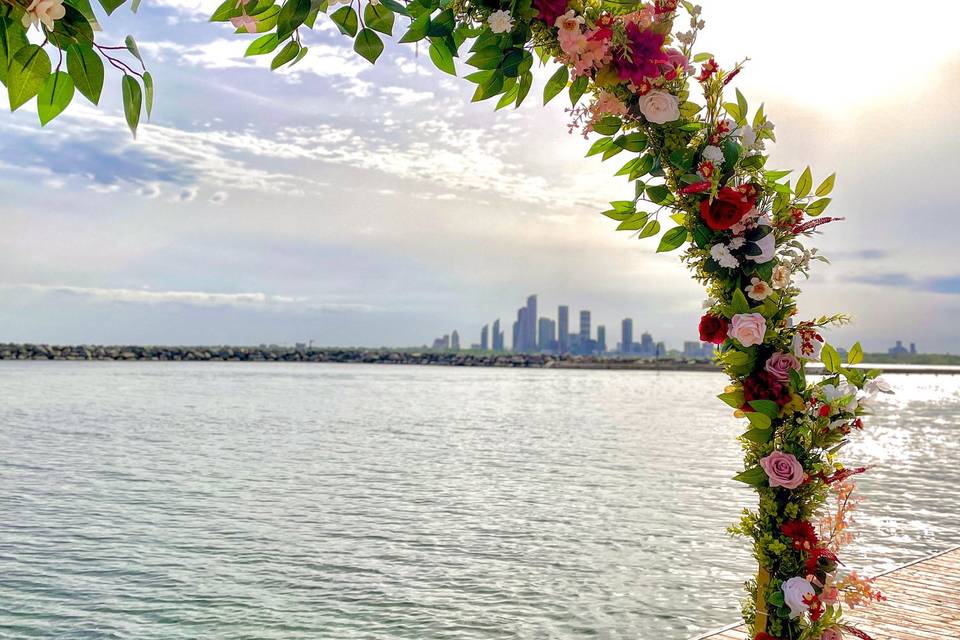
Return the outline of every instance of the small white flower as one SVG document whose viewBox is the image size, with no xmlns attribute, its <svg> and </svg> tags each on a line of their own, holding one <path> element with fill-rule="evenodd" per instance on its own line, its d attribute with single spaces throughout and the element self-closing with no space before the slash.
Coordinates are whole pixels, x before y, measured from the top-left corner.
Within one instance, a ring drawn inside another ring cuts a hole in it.
<svg viewBox="0 0 960 640">
<path fill-rule="evenodd" d="M 755 130 L 749 125 L 745 125 L 738 129 L 735 133 L 741 140 L 743 147 L 747 149 L 751 149 L 755 147 L 757 140 L 757 136 Z"/>
<path fill-rule="evenodd" d="M 732 238 L 731 238 L 727 244 L 727 247 L 732 250 L 741 249 L 746 242 L 745 238 L 742 236 L 737 236 Z"/>
<path fill-rule="evenodd" d="M 717 298 L 709 297 L 703 301 L 702 306 L 703 309 L 709 309 L 713 307 L 718 302 Z"/>
<path fill-rule="evenodd" d="M 843 382 L 838 385 L 826 384 L 821 387 L 821 392 L 825 401 L 829 404 L 834 404 L 840 409 L 848 413 L 854 413 L 858 405 L 857 396 L 857 388 L 849 382 Z"/>
<path fill-rule="evenodd" d="M 505 33 L 511 31 L 513 27 L 514 20 L 510 13 L 504 10 L 499 10 L 490 14 L 487 20 L 489 27 L 493 33 Z"/>
<path fill-rule="evenodd" d="M 724 158 L 723 152 L 718 146 L 708 145 L 701 154 L 703 159 L 711 162 L 717 165 L 722 165 Z"/>
<path fill-rule="evenodd" d="M 41 23 L 49 30 L 54 30 L 54 21 L 61 19 L 65 16 L 65 9 L 63 5 L 63 0 L 32 0 L 32 2 L 28 5 L 22 18 L 22 23 L 24 28 Z"/>
<path fill-rule="evenodd" d="M 777 265 L 773 270 L 771 279 L 771 283 L 774 289 L 779 290 L 783 290 L 790 286 L 791 280 L 791 272 L 788 266 L 782 265 Z"/>
<path fill-rule="evenodd" d="M 710 252 L 713 259 L 722 267 L 732 269 L 738 267 L 740 263 L 732 254 L 726 246 L 718 243 L 718 244 L 712 246 Z"/>
<path fill-rule="evenodd" d="M 864 391 L 868 394 L 873 396 L 879 393 L 893 394 L 893 387 L 885 380 L 881 376 L 867 381 L 864 387 Z"/>
<path fill-rule="evenodd" d="M 745 290 L 748 296 L 752 299 L 758 301 L 762 301 L 772 294 L 772 289 L 766 282 L 757 277 L 752 277 L 751 284 L 746 287 Z"/>
</svg>

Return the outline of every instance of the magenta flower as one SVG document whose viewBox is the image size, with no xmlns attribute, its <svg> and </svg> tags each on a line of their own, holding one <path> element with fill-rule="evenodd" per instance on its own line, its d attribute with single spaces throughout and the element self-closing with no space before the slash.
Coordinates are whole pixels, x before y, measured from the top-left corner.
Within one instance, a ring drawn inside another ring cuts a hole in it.
<svg viewBox="0 0 960 640">
<path fill-rule="evenodd" d="M 533 0 L 533 4 L 539 13 L 537 17 L 546 23 L 551 27 L 555 26 L 556 19 L 566 13 L 567 9 L 568 0 Z"/>
<path fill-rule="evenodd" d="M 638 85 L 647 78 L 655 78 L 660 76 L 661 72 L 660 64 L 667 63 L 669 58 L 663 50 L 665 35 L 642 29 L 637 25 L 629 22 L 626 26 L 629 52 L 622 49 L 615 53 L 613 59 L 613 65 L 621 79 L 629 80 Z"/>
</svg>

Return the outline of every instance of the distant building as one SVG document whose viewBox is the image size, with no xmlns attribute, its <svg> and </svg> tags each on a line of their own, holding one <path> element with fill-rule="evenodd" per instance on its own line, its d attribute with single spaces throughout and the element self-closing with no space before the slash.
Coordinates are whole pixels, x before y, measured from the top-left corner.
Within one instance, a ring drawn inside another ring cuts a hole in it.
<svg viewBox="0 0 960 640">
<path fill-rule="evenodd" d="M 641 340 L 637 352 L 641 355 L 647 357 L 654 357 L 657 355 L 656 348 L 652 335 L 645 331 L 641 336 Z"/>
<path fill-rule="evenodd" d="M 712 359 L 714 352 L 714 346 L 710 343 L 695 341 L 685 341 L 683 344 L 683 356 L 688 358 L 697 359 Z"/>
<path fill-rule="evenodd" d="M 631 353 L 633 349 L 633 320 L 630 318 L 626 318 L 622 320 L 621 327 L 622 339 L 621 337 L 620 349 L 621 353 Z"/>
<path fill-rule="evenodd" d="M 513 351 L 518 352 L 521 350 L 521 319 L 520 317 L 525 310 L 522 308 L 518 314 L 518 319 L 513 322 L 512 327 L 512 341 L 511 343 Z"/>
<path fill-rule="evenodd" d="M 500 329 L 500 320 L 498 319 L 494 321 L 492 328 L 492 345 L 493 351 L 504 351 L 504 334 Z"/>
<path fill-rule="evenodd" d="M 565 305 L 558 306 L 558 352 L 562 354 L 570 352 L 569 329 L 569 307 Z"/>
<path fill-rule="evenodd" d="M 433 343 L 432 348 L 436 350 L 449 350 L 450 346 L 451 336 L 447 334 L 440 338 L 435 339 Z"/>
<path fill-rule="evenodd" d="M 604 325 L 598 325 L 597 330 L 597 351 L 602 354 L 607 351 L 606 344 L 606 329 Z"/>
<path fill-rule="evenodd" d="M 588 342 L 591 338 L 592 333 L 591 328 L 591 312 L 588 310 L 582 310 L 580 313 L 580 324 L 579 335 L 581 344 Z"/>
<path fill-rule="evenodd" d="M 479 349 L 486 351 L 489 349 L 489 325 L 484 325 L 481 330 Z"/>
<path fill-rule="evenodd" d="M 460 350 L 460 341 L 458 332 L 455 329 L 450 336 L 450 348 L 453 350 Z"/>
<path fill-rule="evenodd" d="M 911 353 L 908 349 L 904 347 L 901 340 L 897 340 L 895 346 L 888 349 L 888 354 L 893 355 L 905 355 Z"/>
<path fill-rule="evenodd" d="M 522 351 L 527 352 L 536 351 L 538 346 L 537 333 L 537 319 L 538 321 L 537 299 L 536 294 L 528 296 L 522 326 L 522 337 L 521 339 L 523 347 Z"/>
<path fill-rule="evenodd" d="M 556 322 L 549 318 L 541 317 L 538 322 L 538 349 L 542 352 L 553 352 L 557 350 L 556 327 Z"/>
<path fill-rule="evenodd" d="M 910 354 L 912 355 L 916 355 L 917 353 L 916 345 L 913 341 L 910 344 Z"/>
<path fill-rule="evenodd" d="M 661 341 L 656 343 L 655 350 L 655 357 L 659 358 L 667 355 L 667 349 L 665 343 Z"/>
</svg>

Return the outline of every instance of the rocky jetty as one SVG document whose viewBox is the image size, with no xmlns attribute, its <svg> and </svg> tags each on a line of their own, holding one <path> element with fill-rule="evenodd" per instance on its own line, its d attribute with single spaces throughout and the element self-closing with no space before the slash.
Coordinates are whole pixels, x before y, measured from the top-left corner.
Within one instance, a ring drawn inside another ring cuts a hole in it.
<svg viewBox="0 0 960 640">
<path fill-rule="evenodd" d="M 304 362 L 354 363 L 453 366 L 605 369 L 693 369 L 716 370 L 714 365 L 705 361 L 654 360 L 634 358 L 589 357 L 562 355 L 497 353 L 491 352 L 330 348 L 300 348 L 276 346 L 247 347 L 229 346 L 146 346 L 134 345 L 122 346 L 22 344 L 0 344 L 0 360 L 119 361 Z"/>
</svg>

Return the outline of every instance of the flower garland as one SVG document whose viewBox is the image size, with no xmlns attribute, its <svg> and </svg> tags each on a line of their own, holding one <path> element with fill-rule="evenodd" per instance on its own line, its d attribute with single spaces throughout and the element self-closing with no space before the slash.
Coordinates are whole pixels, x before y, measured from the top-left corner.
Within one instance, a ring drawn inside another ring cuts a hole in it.
<svg viewBox="0 0 960 640">
<path fill-rule="evenodd" d="M 830 204 L 833 174 L 815 187 L 809 167 L 791 183 L 789 171 L 768 169 L 765 145 L 776 138 L 761 104 L 750 119 L 747 99 L 737 89 L 732 100 L 725 94 L 743 64 L 724 68 L 708 53 L 693 51 L 703 24 L 700 7 L 686 1 L 545 0 L 311 0 L 225 0 L 211 20 L 231 23 L 239 33 L 261 34 L 248 46 L 247 55 L 276 53 L 271 68 L 297 63 L 307 52 L 300 35 L 325 11 L 344 35 L 353 38 L 355 51 L 374 63 L 385 48 L 379 34 L 392 35 L 397 15 L 410 21 L 399 42 L 429 42 L 428 53 L 436 67 L 456 76 L 455 59 L 466 42 L 471 42 L 466 64 L 477 69 L 465 78 L 476 86 L 474 101 L 498 97 L 497 109 L 521 105 L 531 89 L 534 58 L 561 63 L 544 88 L 545 104 L 566 89 L 571 103 L 572 129 L 599 135 L 586 154 L 607 160 L 624 152 L 630 159 L 615 173 L 633 183 L 633 199 L 611 202 L 604 214 L 641 238 L 657 236 L 668 219 L 674 224 L 660 236 L 658 253 L 686 247 L 682 259 L 710 296 L 699 324 L 700 338 L 717 346 L 717 359 L 732 381 L 721 397 L 747 425 L 740 438 L 746 467 L 734 478 L 754 488 L 760 498 L 756 510 L 747 510 L 732 531 L 752 539 L 759 570 L 742 609 L 756 640 L 839 640 L 846 635 L 870 638 L 846 622 L 843 609 L 883 599 L 869 581 L 843 569 L 837 553 L 850 539 L 851 512 L 857 503 L 852 477 L 866 469 L 845 467 L 838 456 L 878 393 L 891 392 L 877 372 L 853 368 L 864 356 L 858 343 L 850 349 L 845 367 L 837 350 L 823 341 L 822 328 L 847 321 L 842 314 L 797 322 L 797 279 L 808 276 L 812 261 L 824 259 L 801 242 L 835 218 L 820 217 Z M 42 120 L 66 107 L 56 85 L 66 75 L 86 96 L 92 89 L 83 64 L 70 65 L 70 55 L 95 67 L 99 53 L 124 72 L 124 104 L 131 127 L 135 129 L 142 98 L 134 74 L 144 84 L 148 113 L 152 99 L 152 78 L 116 61 L 94 42 L 90 25 L 96 22 L 85 0 L 0 0 L 0 25 L 4 30 L 0 59 L 13 108 L 36 94 Z M 31 24 L 42 30 L 49 45 L 68 52 L 68 74 L 50 73 L 50 63 L 24 36 Z M 825 372 L 819 381 L 807 378 L 806 363 L 821 361 Z M 109 14 L 124 0 L 99 0 Z M 135 43 L 129 37 L 126 48 L 139 59 Z"/>
</svg>

